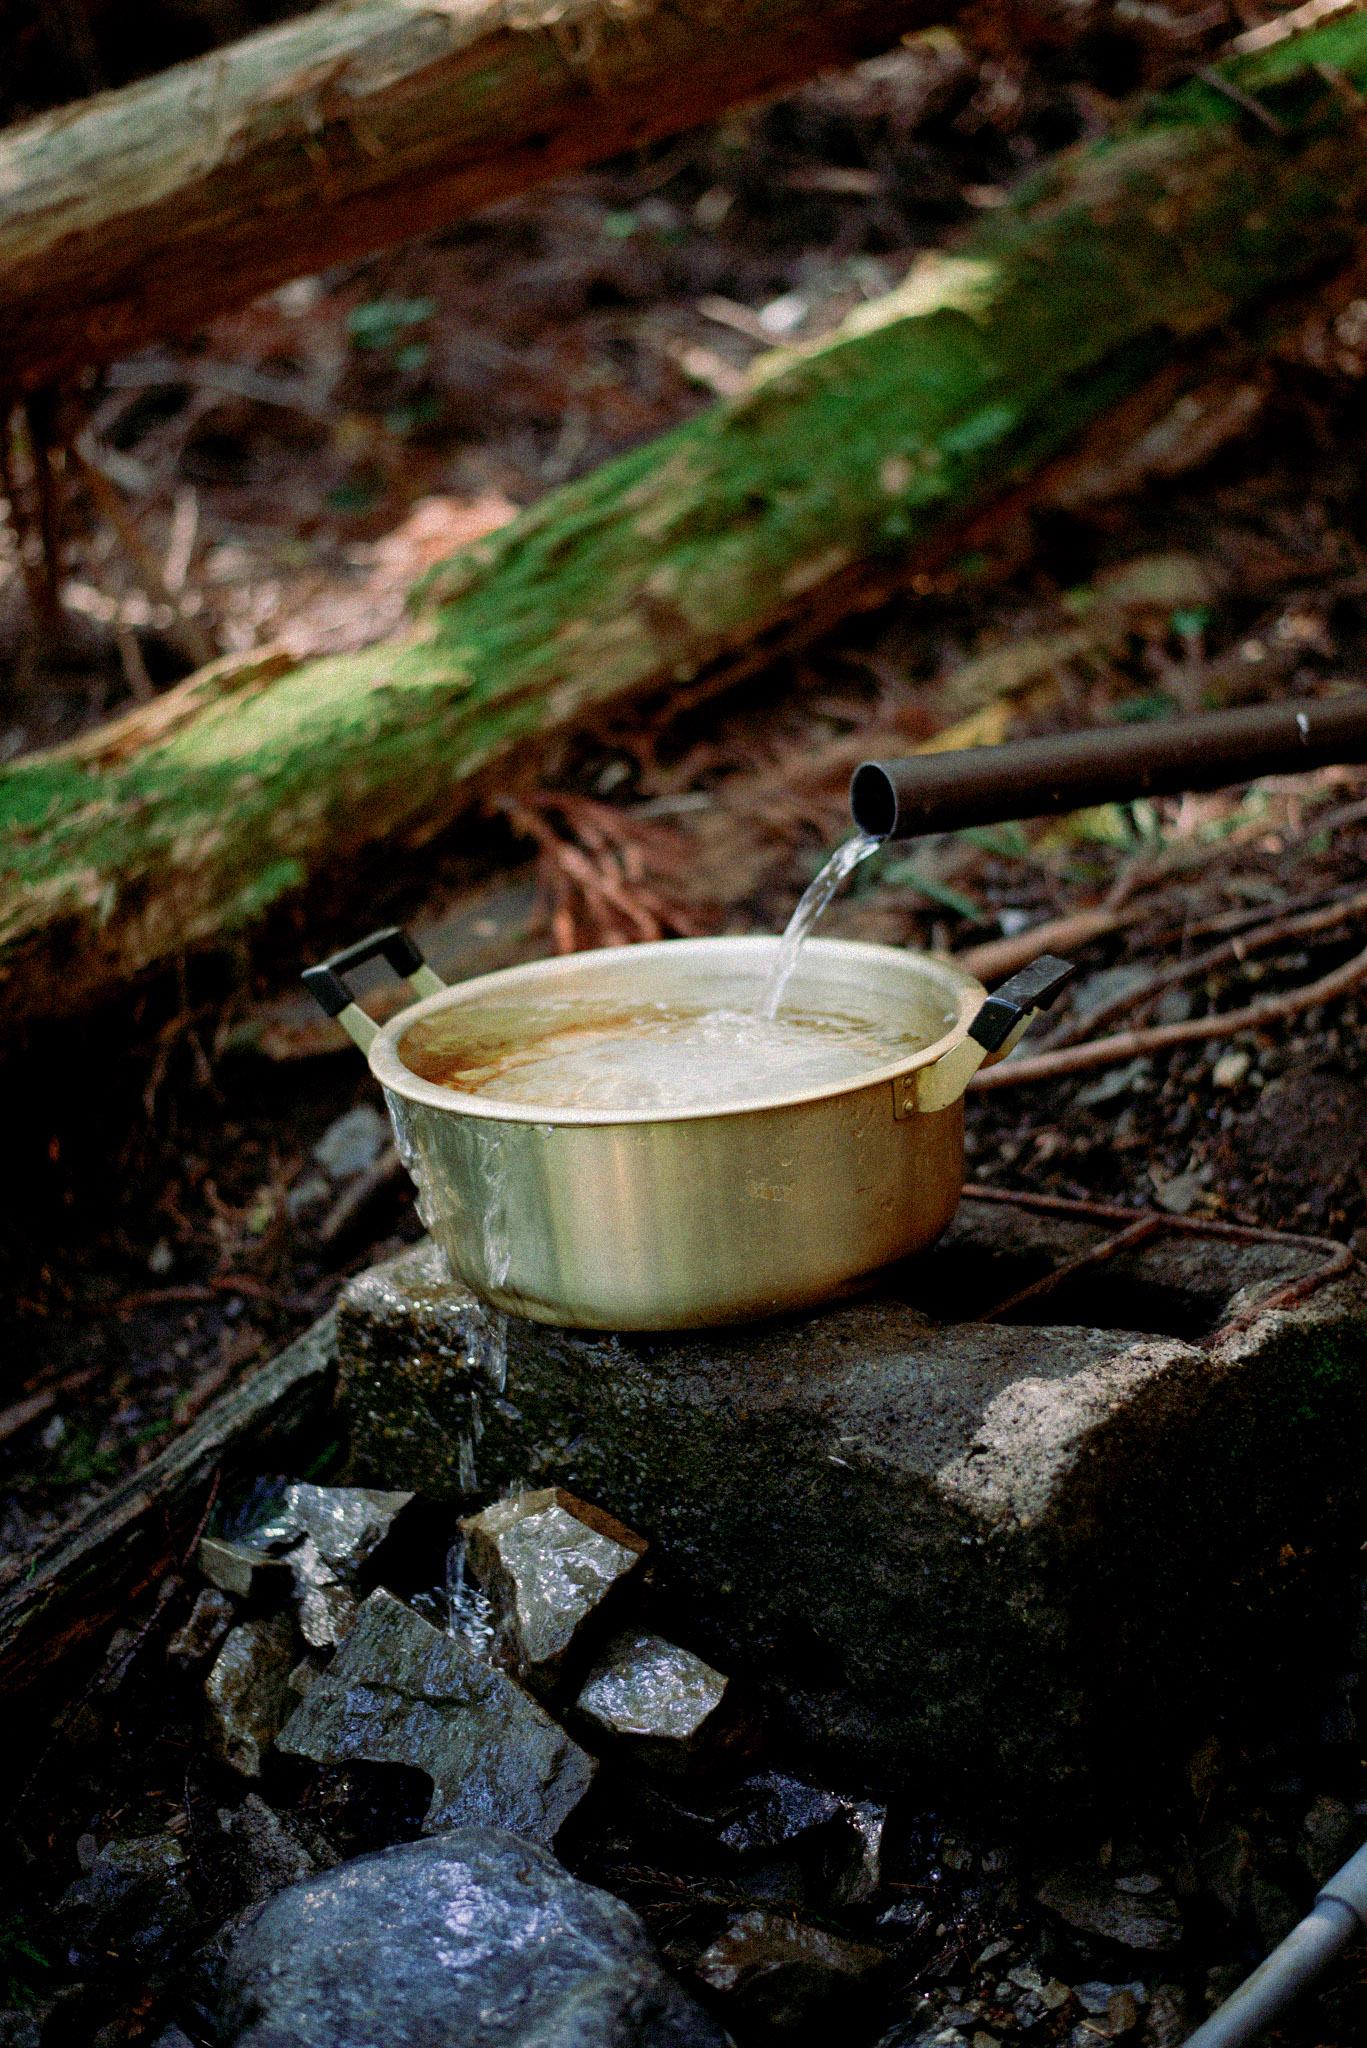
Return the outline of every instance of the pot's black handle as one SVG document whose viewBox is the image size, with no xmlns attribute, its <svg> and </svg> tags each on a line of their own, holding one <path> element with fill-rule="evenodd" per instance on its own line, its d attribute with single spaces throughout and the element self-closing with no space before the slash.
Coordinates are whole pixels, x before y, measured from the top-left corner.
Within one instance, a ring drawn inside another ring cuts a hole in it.
<svg viewBox="0 0 1367 2048">
<path fill-rule="evenodd" d="M 1013 1031 L 1033 1013 L 1049 1009 L 1077 970 L 1072 963 L 1046 953 L 1012 976 L 999 988 L 987 996 L 969 1028 L 969 1036 L 991 1053 L 1000 1049 Z"/>
<path fill-rule="evenodd" d="M 378 1029 L 357 1003 L 345 979 L 348 973 L 381 956 L 397 975 L 407 980 L 420 998 L 438 992 L 445 987 L 411 937 L 398 925 L 382 928 L 303 971 L 301 979 L 327 1015 L 336 1019 L 365 1052 Z"/>
</svg>

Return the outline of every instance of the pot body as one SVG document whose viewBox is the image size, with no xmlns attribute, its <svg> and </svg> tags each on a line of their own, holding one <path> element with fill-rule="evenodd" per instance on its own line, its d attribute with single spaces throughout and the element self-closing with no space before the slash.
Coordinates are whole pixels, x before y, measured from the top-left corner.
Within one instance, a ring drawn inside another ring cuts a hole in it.
<svg viewBox="0 0 1367 2048">
<path fill-rule="evenodd" d="M 793 986 L 794 1000 L 835 1002 L 876 982 L 878 1003 L 924 1011 L 927 1049 L 890 1070 L 822 1092 L 706 1113 L 612 1115 L 578 1110 L 550 1120 L 548 1112 L 457 1093 L 417 1078 L 402 1063 L 402 1041 L 415 1022 L 455 1004 L 493 1004 L 514 1012 L 519 997 L 579 979 L 596 994 L 691 991 L 713 1000 L 722 981 L 734 1002 L 738 973 L 752 994 L 760 985 L 775 941 L 720 939 L 606 950 L 483 977 L 417 1004 L 384 1027 L 369 1051 L 371 1067 L 383 1085 L 403 1158 L 418 1187 L 420 1213 L 461 1279 L 491 1305 L 541 1322 L 598 1329 L 665 1330 L 738 1322 L 810 1306 L 848 1291 L 877 1269 L 931 1244 L 956 1212 L 963 1174 L 963 1099 L 927 1111 L 915 1108 L 915 1070 L 957 1043 L 982 998 L 982 986 L 945 962 L 880 946 L 809 940 Z"/>
</svg>

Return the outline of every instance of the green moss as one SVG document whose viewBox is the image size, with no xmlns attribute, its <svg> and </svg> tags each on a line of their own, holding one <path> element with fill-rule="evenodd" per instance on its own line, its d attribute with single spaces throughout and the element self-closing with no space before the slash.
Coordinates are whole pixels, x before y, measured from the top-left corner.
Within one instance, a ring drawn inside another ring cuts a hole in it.
<svg viewBox="0 0 1367 2048">
<path fill-rule="evenodd" d="M 1278 137 L 1201 80 L 1151 102 L 1128 130 L 1049 165 L 950 254 L 925 259 L 900 289 L 818 350 L 771 357 L 747 392 L 549 496 L 508 527 L 437 569 L 417 588 L 408 640 L 304 665 L 252 691 L 226 692 L 131 761 L 96 772 L 61 755 L 35 756 L 0 771 L 0 1009 L 38 1012 L 67 1003 L 80 987 L 43 972 L 45 935 L 60 923 L 116 973 L 248 923 L 323 865 L 390 834 L 429 829 L 458 808 L 471 777 L 613 697 L 694 674 L 802 609 L 808 591 L 847 564 L 896 559 L 1055 454 L 1180 347 L 1348 254 L 1367 189 L 1367 164 L 1352 111 L 1330 73 L 1367 86 L 1367 20 L 1355 13 L 1233 66 L 1241 88 L 1264 96 L 1287 133 Z"/>
</svg>

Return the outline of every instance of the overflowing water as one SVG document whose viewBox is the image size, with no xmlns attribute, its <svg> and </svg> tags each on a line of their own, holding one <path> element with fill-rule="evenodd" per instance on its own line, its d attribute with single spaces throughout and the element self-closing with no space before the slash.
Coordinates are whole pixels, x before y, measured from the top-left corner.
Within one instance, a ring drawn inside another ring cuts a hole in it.
<svg viewBox="0 0 1367 2048">
<path fill-rule="evenodd" d="M 781 938 L 779 950 L 758 1007 L 759 1016 L 766 1021 L 776 1019 L 785 992 L 797 964 L 803 942 L 848 876 L 883 843 L 879 838 L 858 831 L 837 847 L 802 895 Z"/>
<path fill-rule="evenodd" d="M 676 1001 L 647 1003 L 608 1014 L 581 1000 L 565 1005 L 528 1005 L 518 1040 L 487 1056 L 457 1047 L 443 1057 L 428 1048 L 404 1055 L 427 1079 L 508 1102 L 566 1108 L 667 1113 L 740 1104 L 847 1082 L 859 1074 L 900 1060 L 924 1044 L 924 1035 L 908 1028 L 905 1020 L 846 1012 L 791 1010 L 773 1019 L 750 1008 L 705 1008 Z M 487 1232 L 507 1225 L 501 1217 L 498 1171 L 481 1160 L 480 1182 L 488 1191 L 485 1256 L 491 1279 L 497 1277 Z M 481 1118 L 477 1127 L 501 1134 L 498 1125 Z"/>
</svg>

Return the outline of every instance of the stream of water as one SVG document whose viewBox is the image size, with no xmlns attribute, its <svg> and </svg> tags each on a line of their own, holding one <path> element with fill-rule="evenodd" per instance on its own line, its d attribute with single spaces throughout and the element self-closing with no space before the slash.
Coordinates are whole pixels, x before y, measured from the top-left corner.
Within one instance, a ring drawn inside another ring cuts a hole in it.
<svg viewBox="0 0 1367 2048">
<path fill-rule="evenodd" d="M 763 1020 L 776 1019 L 786 990 L 798 961 L 803 943 L 847 877 L 883 843 L 877 838 L 858 831 L 838 846 L 803 893 L 782 935 L 777 956 L 757 1009 Z"/>
</svg>

